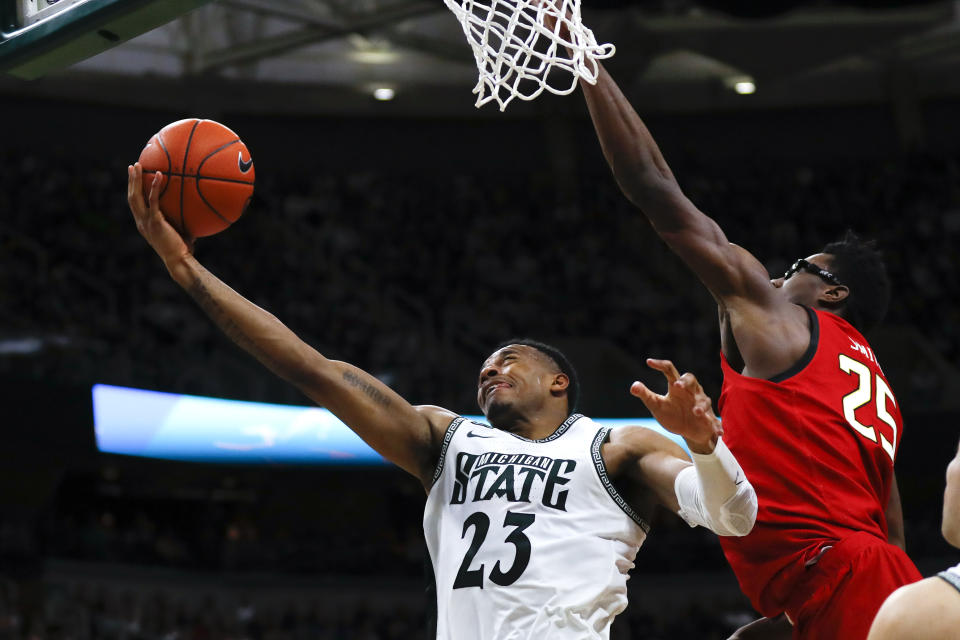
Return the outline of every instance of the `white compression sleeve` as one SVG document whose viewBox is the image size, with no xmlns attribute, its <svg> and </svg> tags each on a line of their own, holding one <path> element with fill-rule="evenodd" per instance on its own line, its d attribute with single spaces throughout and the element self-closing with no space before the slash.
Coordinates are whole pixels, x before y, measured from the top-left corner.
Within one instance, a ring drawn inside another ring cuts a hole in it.
<svg viewBox="0 0 960 640">
<path fill-rule="evenodd" d="M 711 454 L 699 454 L 691 452 L 693 466 L 686 468 L 677 475 L 674 486 L 680 507 L 678 513 L 690 526 L 705 526 L 721 536 L 745 536 L 752 530 L 757 514 L 757 496 L 736 459 L 720 438 Z"/>
</svg>

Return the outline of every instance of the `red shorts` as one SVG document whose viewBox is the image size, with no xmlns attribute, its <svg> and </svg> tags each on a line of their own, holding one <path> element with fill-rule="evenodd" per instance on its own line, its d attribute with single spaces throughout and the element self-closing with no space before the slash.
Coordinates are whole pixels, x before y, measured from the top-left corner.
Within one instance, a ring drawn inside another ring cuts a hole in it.
<svg viewBox="0 0 960 640">
<path fill-rule="evenodd" d="M 807 574 L 797 585 L 788 605 L 786 613 L 794 624 L 793 640 L 865 640 L 874 617 L 887 596 L 901 586 L 920 580 L 922 576 L 904 551 L 867 533 L 856 533 L 840 541 L 821 555 L 818 562 L 807 569 Z"/>
</svg>

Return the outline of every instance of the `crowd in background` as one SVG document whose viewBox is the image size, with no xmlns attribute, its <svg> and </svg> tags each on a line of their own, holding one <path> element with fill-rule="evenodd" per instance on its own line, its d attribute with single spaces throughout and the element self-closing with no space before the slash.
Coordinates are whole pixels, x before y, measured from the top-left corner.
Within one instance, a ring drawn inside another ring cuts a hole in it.
<svg viewBox="0 0 960 640">
<path fill-rule="evenodd" d="M 305 171 L 261 176 L 250 210 L 234 227 L 197 245 L 199 260 L 242 293 L 271 311 L 322 352 L 368 369 L 412 401 L 472 411 L 476 368 L 490 349 L 508 336 L 525 335 L 546 339 L 600 336 L 631 355 L 672 357 L 682 369 L 695 371 L 715 398 L 719 387 L 715 317 L 710 298 L 618 191 L 610 176 L 598 170 L 560 187 L 551 173 L 450 175 L 362 173 L 316 175 Z M 174 284 L 134 228 L 125 203 L 125 159 L 78 169 L 67 155 L 0 150 L 0 243 L 5 257 L 0 276 L 0 375 L 82 384 L 95 381 L 196 394 L 301 403 L 301 397 L 229 343 Z M 730 240 L 753 250 L 776 276 L 796 257 L 809 255 L 850 227 L 880 242 L 894 284 L 889 324 L 915 327 L 948 364 L 960 357 L 960 253 L 960 162 L 940 156 L 893 163 L 873 161 L 806 167 L 766 165 L 677 169 L 686 192 L 697 205 L 720 221 Z M 403 510 L 386 528 L 367 522 L 380 513 L 364 501 L 319 501 L 307 515 L 279 516 L 283 509 L 264 509 L 278 494 L 215 504 L 208 500 L 148 499 L 91 489 L 64 492 L 37 523 L 0 522 L 0 558 L 26 556 L 223 571 L 257 571 L 358 576 L 419 574 L 425 556 L 418 521 L 423 498 L 397 488 L 381 495 L 380 508 Z M 0 588 L 0 638 L 344 638 L 368 640 L 421 637 L 423 610 L 381 614 L 350 609 L 324 619 L 309 605 L 272 609 L 238 605 L 222 610 L 151 596 L 112 597 L 90 588 L 51 588 L 29 624 L 17 615 L 15 586 Z M 724 603 L 665 616 L 634 600 L 614 638 L 724 637 L 746 614 L 741 604 Z M 725 569 L 719 551 L 706 535 L 671 521 L 660 523 L 638 558 L 640 570 Z M 899 398 L 926 398 L 932 381 L 919 373 L 897 388 Z M 914 540 L 940 540 L 936 527 L 907 523 Z M 312 529 L 315 514 L 338 514 Z M 354 532 L 333 525 L 350 522 Z"/>
<path fill-rule="evenodd" d="M 717 342 L 711 299 L 603 173 L 583 175 L 560 190 L 557 177 L 547 173 L 432 176 L 376 173 L 317 174 L 304 172 L 261 176 L 251 209 L 231 229 L 198 243 L 197 257 L 218 276 L 279 317 L 322 353 L 366 367 L 413 402 L 439 404 L 466 412 L 474 410 L 473 383 L 478 364 L 497 343 L 516 334 L 551 339 L 599 336 L 639 359 L 649 355 L 671 357 L 681 368 L 697 372 L 715 397 L 718 389 Z M 62 157 L 31 153 L 0 155 L 0 239 L 6 255 L 0 286 L 10 303 L 0 306 L 4 331 L 0 372 L 83 383 L 93 380 L 190 393 L 295 402 L 303 399 L 223 338 L 174 282 L 134 229 L 126 204 L 123 162 L 77 170 Z M 795 258 L 814 253 L 849 227 L 880 242 L 894 285 L 889 325 L 918 327 L 933 349 L 950 363 L 960 357 L 960 306 L 950 303 L 960 292 L 960 272 L 955 245 L 960 233 L 960 164 L 953 158 L 929 158 L 894 164 L 869 160 L 828 167 L 744 166 L 677 170 L 692 201 L 721 222 L 730 240 L 753 250 L 776 276 Z M 921 394 L 931 381 L 920 372 L 897 395 Z"/>
<path fill-rule="evenodd" d="M 310 575 L 423 577 L 428 558 L 422 530 L 424 494 L 418 483 L 396 470 L 376 469 L 342 470 L 324 473 L 303 471 L 293 476 L 277 471 L 258 479 L 226 473 L 213 484 L 195 477 L 173 477 L 156 482 L 148 494 L 136 488 L 145 485 L 144 474 L 128 473 L 106 481 L 101 474 L 66 473 L 50 503 L 36 518 L 16 520 L 0 513 L 0 565 L 23 565 L 33 558 L 54 558 L 102 563 L 233 572 L 266 572 L 296 576 Z M 653 532 L 637 562 L 646 571 L 726 571 L 726 566 L 715 538 L 703 528 L 690 529 L 677 517 L 663 511 L 652 518 Z"/>
<path fill-rule="evenodd" d="M 334 603 L 332 593 L 315 590 L 310 594 L 292 594 L 286 597 L 263 597 L 240 591 L 206 591 L 184 583 L 182 592 L 156 587 L 130 589 L 108 583 L 65 581 L 50 583 L 35 614 L 24 616 L 17 605 L 23 589 L 10 581 L 0 581 L 0 640 L 40 639 L 45 640 L 420 640 L 429 638 L 425 595 L 422 604 L 372 602 Z M 732 631 L 754 617 L 744 598 L 734 595 L 697 602 L 671 605 L 666 611 L 643 601 L 642 590 L 637 590 L 628 609 L 614 623 L 610 640 L 698 638 L 704 640 L 724 640 Z"/>
</svg>

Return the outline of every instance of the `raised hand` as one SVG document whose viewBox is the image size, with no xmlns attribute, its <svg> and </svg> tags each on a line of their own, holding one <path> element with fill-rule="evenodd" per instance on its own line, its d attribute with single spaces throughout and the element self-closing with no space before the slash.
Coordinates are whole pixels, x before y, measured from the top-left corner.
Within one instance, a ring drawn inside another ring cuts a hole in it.
<svg viewBox="0 0 960 640">
<path fill-rule="evenodd" d="M 570 42 L 570 32 L 566 22 L 570 15 L 568 10 L 560 26 L 558 31 L 557 24 L 561 9 L 557 6 L 558 0 L 536 0 L 538 1 L 534 4 L 543 10 L 543 23 L 549 30 L 555 33 L 565 42 Z"/>
<path fill-rule="evenodd" d="M 667 395 L 660 395 L 652 391 L 641 382 L 635 380 L 630 389 L 631 394 L 641 399 L 657 421 L 666 429 L 685 438 L 691 450 L 697 453 L 711 453 L 723 431 L 719 420 L 713 412 L 711 399 L 707 396 L 693 373 L 686 373 L 681 376 L 672 362 L 668 360 L 647 359 L 648 366 L 663 373 L 668 383 Z"/>
<path fill-rule="evenodd" d="M 128 188 L 127 199 L 139 232 L 163 260 L 168 269 L 183 257 L 192 253 L 192 239 L 185 240 L 165 218 L 159 207 L 159 194 L 162 176 L 159 171 L 155 173 L 151 184 L 147 201 L 144 200 L 142 184 L 143 178 L 142 166 L 138 163 L 128 167 Z"/>
</svg>

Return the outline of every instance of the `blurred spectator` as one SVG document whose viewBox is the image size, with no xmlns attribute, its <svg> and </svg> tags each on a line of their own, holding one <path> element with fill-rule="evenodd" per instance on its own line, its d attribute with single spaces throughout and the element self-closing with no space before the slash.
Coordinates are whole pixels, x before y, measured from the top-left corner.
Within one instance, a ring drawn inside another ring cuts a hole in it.
<svg viewBox="0 0 960 640">
<path fill-rule="evenodd" d="M 200 593 L 189 584 L 189 574 L 184 574 L 181 579 L 184 592 L 169 591 L 177 585 L 168 581 L 164 591 L 114 582 L 108 585 L 53 581 L 47 584 L 44 612 L 31 626 L 29 631 L 20 628 L 20 620 L 13 612 L 16 608 L 16 586 L 0 579 L 0 639 L 39 638 L 45 640 L 407 640 L 426 637 L 426 606 L 357 601 L 330 606 L 308 596 L 294 597 L 281 603 L 263 596 L 236 595 L 232 592 Z M 740 597 L 713 598 L 703 603 L 674 605 L 667 609 L 644 605 L 641 594 L 613 626 L 612 640 L 665 640 L 675 638 L 724 639 L 734 627 L 730 625 L 749 611 Z"/>
<path fill-rule="evenodd" d="M 365 367 L 410 400 L 472 411 L 474 370 L 492 346 L 517 333 L 546 339 L 602 336 L 633 356 L 668 356 L 700 377 L 715 399 L 719 388 L 716 332 L 709 298 L 621 196 L 607 174 L 583 175 L 573 202 L 557 200 L 555 178 L 547 174 L 454 176 L 353 174 L 319 176 L 290 172 L 260 177 L 254 203 L 243 219 L 219 237 L 197 244 L 206 266 L 283 320 L 320 351 Z M 251 400 L 302 402 L 300 396 L 223 338 L 173 283 L 133 228 L 126 208 L 124 162 L 86 164 L 38 150 L 0 149 L 0 243 L 5 259 L 0 275 L 0 375 L 82 384 L 101 382 Z M 377 498 L 338 499 L 336 492 L 297 501 L 259 487 L 251 500 L 188 499 L 124 494 L 115 482 L 109 491 L 97 489 L 97 480 L 74 476 L 36 528 L 0 517 L 0 557 L 8 568 L 19 558 L 40 557 L 235 572 L 411 578 L 420 574 L 424 556 L 419 518 L 423 495 L 392 479 L 380 483 Z M 721 221 L 731 241 L 752 248 L 776 275 L 798 256 L 809 255 L 850 227 L 880 241 L 894 285 L 889 323 L 916 326 L 946 362 L 956 363 L 960 351 L 960 257 L 960 164 L 955 157 L 913 158 L 898 165 L 874 161 L 803 167 L 710 167 L 679 174 L 693 202 Z M 382 613 L 343 609 L 331 614 L 303 601 L 278 607 L 250 600 L 225 604 L 212 600 L 109 593 L 89 585 L 47 589 L 43 620 L 25 619 L 13 584 L 0 583 L 0 638 L 238 638 L 403 639 L 422 636 L 424 611 Z M 614 638 L 723 637 L 751 612 L 739 601 L 668 613 L 638 607 L 642 594 L 614 629 Z M 638 572 L 726 569 L 715 542 L 671 518 L 662 518 L 637 559 Z M 901 405 L 929 406 L 937 401 L 939 379 L 928 368 L 907 372 L 897 391 Z M 926 522 L 906 523 L 912 548 L 936 548 L 940 533 Z M 388 528 L 377 519 L 389 513 Z"/>
</svg>

